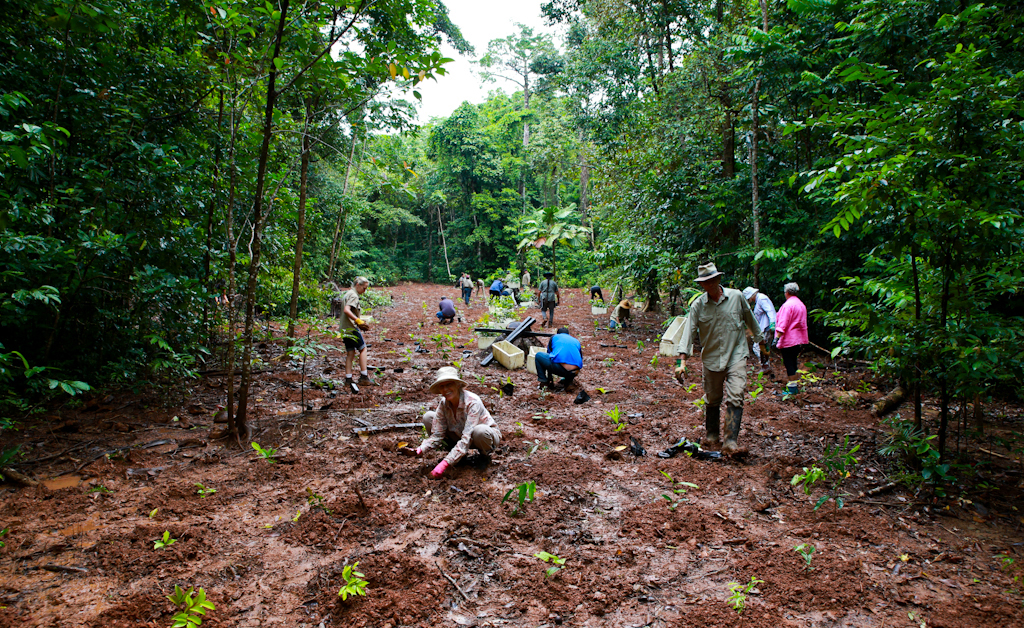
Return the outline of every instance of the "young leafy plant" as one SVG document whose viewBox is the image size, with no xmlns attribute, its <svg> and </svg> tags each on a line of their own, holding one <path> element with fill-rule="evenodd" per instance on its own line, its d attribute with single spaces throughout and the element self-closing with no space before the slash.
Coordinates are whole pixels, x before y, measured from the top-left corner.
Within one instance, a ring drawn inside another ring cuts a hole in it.
<svg viewBox="0 0 1024 628">
<path fill-rule="evenodd" d="M 757 584 L 765 582 L 763 580 L 759 580 L 752 576 L 750 582 L 745 585 L 737 582 L 730 582 L 728 585 L 731 594 L 727 601 L 737 613 L 741 614 L 745 608 L 746 596 L 753 591 Z"/>
<path fill-rule="evenodd" d="M 815 549 L 814 545 L 801 543 L 797 545 L 793 548 L 803 559 L 805 562 L 805 569 L 808 571 L 813 570 L 811 563 Z"/>
<path fill-rule="evenodd" d="M 172 628 L 196 628 L 202 624 L 202 618 L 208 610 L 215 610 L 215 605 L 211 602 L 207 601 L 204 589 L 200 588 L 193 597 L 194 590 L 191 586 L 186 592 L 175 584 L 174 594 L 165 596 L 179 609 L 179 613 L 173 616 Z"/>
<path fill-rule="evenodd" d="M 9 527 L 8 527 L 1 530 L 0 531 L 0 537 L 2 537 L 6 535 L 9 531 Z M 0 541 L 0 548 L 4 547 L 5 543 L 2 541 Z"/>
<path fill-rule="evenodd" d="M 337 594 L 342 597 L 343 601 L 347 601 L 348 596 L 366 596 L 365 589 L 369 581 L 363 580 L 364 574 L 355 570 L 358 566 L 358 561 L 351 565 L 345 565 L 343 569 L 342 576 L 345 582 L 344 587 L 343 585 Z"/>
<path fill-rule="evenodd" d="M 207 487 L 200 483 L 194 483 L 197 488 L 197 495 L 198 493 L 202 499 L 217 492 L 217 489 L 211 487 Z"/>
<path fill-rule="evenodd" d="M 545 563 L 551 562 L 552 566 L 545 571 L 545 578 L 551 577 L 557 573 L 561 569 L 564 564 L 566 559 L 561 558 L 556 555 L 542 551 L 534 554 L 534 557 L 541 559 Z"/>
<path fill-rule="evenodd" d="M 162 549 L 168 547 L 176 542 L 176 539 L 171 538 L 169 531 L 164 531 L 162 537 L 155 540 L 154 543 L 154 549 Z"/>
<path fill-rule="evenodd" d="M 529 481 L 517 485 L 507 491 L 502 500 L 502 504 L 515 494 L 517 495 L 518 506 L 514 507 L 512 514 L 514 516 L 518 515 L 523 509 L 527 501 L 533 501 L 535 495 L 536 487 L 535 481 Z"/>
<path fill-rule="evenodd" d="M 258 443 L 252 441 L 251 445 L 258 455 L 266 460 L 272 464 L 276 462 L 273 458 L 277 451 L 277 449 L 271 448 L 265 448 L 261 447 Z"/>
<path fill-rule="evenodd" d="M 619 409 L 617 405 L 611 410 L 605 412 L 610 418 L 614 426 L 614 431 L 618 432 L 625 428 L 627 424 L 626 418 L 621 417 Z"/>
</svg>

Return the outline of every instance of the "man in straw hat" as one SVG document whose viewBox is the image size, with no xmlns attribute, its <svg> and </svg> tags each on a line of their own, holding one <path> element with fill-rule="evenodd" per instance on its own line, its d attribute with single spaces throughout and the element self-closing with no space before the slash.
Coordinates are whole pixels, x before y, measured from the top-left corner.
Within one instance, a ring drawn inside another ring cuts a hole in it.
<svg viewBox="0 0 1024 628">
<path fill-rule="evenodd" d="M 436 410 L 425 412 L 423 423 L 429 435 L 416 449 L 404 447 L 398 451 L 404 455 L 421 456 L 430 449 L 445 447 L 446 441 L 455 443 L 447 455 L 429 474 L 436 479 L 442 477 L 448 468 L 466 456 L 470 447 L 477 449 L 489 460 L 489 454 L 500 445 L 501 432 L 478 395 L 465 390 L 466 382 L 459 378 L 458 370 L 454 367 L 441 367 L 437 373 L 435 381 L 430 387 L 429 392 L 443 396 Z"/>
<path fill-rule="evenodd" d="M 622 300 L 614 309 L 609 321 L 609 329 L 613 330 L 620 326 L 624 328 L 629 325 L 632 303 L 628 300 Z"/>
<path fill-rule="evenodd" d="M 697 280 L 704 292 L 692 305 L 687 317 L 680 348 L 681 360 L 675 372 L 676 378 L 682 383 L 687 372 L 686 359 L 692 352 L 694 343 L 698 338 L 702 347 L 704 402 L 707 435 L 702 444 L 709 449 L 720 445 L 724 454 L 741 453 L 738 443 L 746 381 L 746 359 L 748 355 L 744 326 L 754 335 L 754 342 L 762 342 L 763 335 L 746 300 L 740 291 L 720 286 L 720 273 L 713 263 L 698 266 Z M 720 440 L 720 408 L 724 398 L 726 408 L 724 444 Z"/>
</svg>

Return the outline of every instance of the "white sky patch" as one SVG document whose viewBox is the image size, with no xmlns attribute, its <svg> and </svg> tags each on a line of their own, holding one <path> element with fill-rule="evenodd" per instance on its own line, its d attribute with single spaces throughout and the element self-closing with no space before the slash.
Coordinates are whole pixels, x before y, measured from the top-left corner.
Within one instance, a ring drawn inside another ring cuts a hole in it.
<svg viewBox="0 0 1024 628">
<path fill-rule="evenodd" d="M 425 123 L 436 117 L 447 118 L 464 100 L 478 105 L 486 100 L 488 92 L 500 88 L 509 93 L 513 92 L 518 88 L 515 84 L 499 79 L 492 83 L 484 83 L 478 74 L 479 67 L 471 62 L 486 53 L 488 43 L 493 39 L 504 38 L 518 31 L 517 22 L 533 28 L 535 34 L 546 33 L 551 35 L 557 47 L 561 50 L 561 28 L 557 29 L 546 26 L 541 11 L 542 0 L 503 0 L 483 2 L 479 0 L 445 0 L 451 21 L 460 28 L 463 35 L 475 48 L 475 57 L 465 57 L 446 45 L 442 45 L 442 53 L 455 61 L 445 65 L 448 74 L 422 83 L 415 88 L 422 94 L 418 122 Z M 411 99 L 411 92 L 405 96 Z"/>
</svg>

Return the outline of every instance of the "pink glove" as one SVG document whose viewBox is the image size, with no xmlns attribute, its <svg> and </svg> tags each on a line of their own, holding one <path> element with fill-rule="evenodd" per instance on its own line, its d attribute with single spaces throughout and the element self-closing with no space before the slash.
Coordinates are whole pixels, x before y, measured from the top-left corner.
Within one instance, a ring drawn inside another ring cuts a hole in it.
<svg viewBox="0 0 1024 628">
<path fill-rule="evenodd" d="M 437 479 L 441 477 L 446 471 L 449 466 L 448 460 L 442 460 L 431 472 L 430 474 L 432 478 Z"/>
<path fill-rule="evenodd" d="M 416 448 L 415 452 L 417 456 L 421 456 L 422 454 L 422 449 L 423 448 L 420 447 Z"/>
</svg>

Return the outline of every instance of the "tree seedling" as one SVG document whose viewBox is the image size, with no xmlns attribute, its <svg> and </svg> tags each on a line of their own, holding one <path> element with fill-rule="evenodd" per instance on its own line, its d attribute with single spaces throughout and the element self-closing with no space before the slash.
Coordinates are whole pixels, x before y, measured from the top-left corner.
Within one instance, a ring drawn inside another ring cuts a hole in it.
<svg viewBox="0 0 1024 628">
<path fill-rule="evenodd" d="M 611 410 L 605 412 L 609 416 L 614 426 L 614 431 L 618 432 L 625 428 L 627 424 L 626 419 L 620 416 L 620 411 L 617 405 Z"/>
<path fill-rule="evenodd" d="M 272 464 L 276 462 L 273 458 L 277 451 L 277 449 L 271 448 L 265 448 L 261 447 L 258 443 L 252 441 L 251 445 L 258 455 L 266 460 Z"/>
<path fill-rule="evenodd" d="M 689 488 L 700 488 L 697 484 L 691 482 L 681 481 L 676 481 L 667 471 L 658 470 L 670 483 L 671 490 L 676 495 L 682 495 L 686 493 Z M 686 498 L 680 498 L 675 502 L 671 496 L 662 493 L 661 497 L 665 499 L 668 503 L 670 510 L 674 511 L 679 504 L 685 502 Z"/>
<path fill-rule="evenodd" d="M 197 495 L 198 493 L 202 499 L 217 492 L 217 489 L 211 487 L 207 487 L 200 483 L 194 483 L 197 488 Z"/>
<path fill-rule="evenodd" d="M 347 601 L 348 596 L 366 596 L 365 589 L 369 582 L 364 580 L 365 576 L 364 574 L 355 570 L 358 566 L 358 561 L 351 565 L 345 565 L 343 569 L 342 576 L 345 582 L 344 587 L 343 585 L 337 594 L 342 597 L 343 601 Z"/>
<path fill-rule="evenodd" d="M 816 548 L 811 544 L 806 544 L 802 543 L 797 545 L 793 548 L 803 559 L 805 562 L 805 568 L 807 571 L 814 570 L 811 566 L 812 558 Z"/>
<path fill-rule="evenodd" d="M 659 358 L 657 354 L 655 354 L 650 361 L 650 365 L 654 368 L 658 368 Z"/>
<path fill-rule="evenodd" d="M 514 516 L 518 515 L 524 508 L 526 503 L 533 500 L 535 495 L 536 487 L 535 481 L 529 481 L 517 485 L 507 491 L 502 500 L 502 504 L 515 494 L 517 495 L 518 506 L 514 507 L 512 514 Z"/>
<path fill-rule="evenodd" d="M 642 354 L 645 348 L 645 343 L 641 340 L 637 340 L 636 342 L 638 354 Z"/>
<path fill-rule="evenodd" d="M 754 390 L 750 391 L 751 401 L 752 404 L 755 403 L 758 397 L 763 391 L 764 387 L 763 383 L 764 373 L 760 371 L 753 383 L 754 387 Z"/>
<path fill-rule="evenodd" d="M 750 582 L 746 584 L 742 584 L 737 582 L 730 582 L 728 585 L 731 594 L 727 601 L 737 613 L 741 614 L 745 608 L 746 596 L 755 589 L 756 585 L 765 582 L 752 576 Z"/>
<path fill-rule="evenodd" d="M 312 508 L 321 510 L 326 514 L 330 515 L 332 511 L 325 506 L 325 498 L 321 495 L 314 492 L 311 488 L 307 487 L 306 491 L 307 495 L 307 503 Z"/>
<path fill-rule="evenodd" d="M 0 531 L 0 537 L 2 537 L 6 535 L 9 531 L 9 527 L 8 527 L 1 530 Z M 0 541 L 0 548 L 4 547 L 5 543 L 2 541 Z"/>
<path fill-rule="evenodd" d="M 155 540 L 154 543 L 154 549 L 162 549 L 168 547 L 176 542 L 176 539 L 171 538 L 169 531 L 164 531 L 162 537 Z"/>
<path fill-rule="evenodd" d="M 172 628 L 196 628 L 202 624 L 202 618 L 208 610 L 215 610 L 215 605 L 207 600 L 204 589 L 200 588 L 193 597 L 194 590 L 191 586 L 186 592 L 175 584 L 174 594 L 166 596 L 180 611 L 172 617 Z"/>
<path fill-rule="evenodd" d="M 552 566 L 545 571 L 545 578 L 551 577 L 559 571 L 564 564 L 566 559 L 561 558 L 556 555 L 542 551 L 534 554 L 534 557 L 541 559 L 545 563 L 551 562 Z"/>
</svg>

